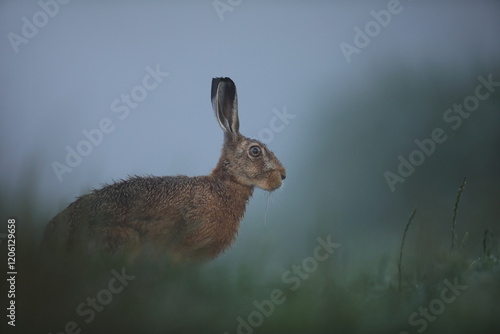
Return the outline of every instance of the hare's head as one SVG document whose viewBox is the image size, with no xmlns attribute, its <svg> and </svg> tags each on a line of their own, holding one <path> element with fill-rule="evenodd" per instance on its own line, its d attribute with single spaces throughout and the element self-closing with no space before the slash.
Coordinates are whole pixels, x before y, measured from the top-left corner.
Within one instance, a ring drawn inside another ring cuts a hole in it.
<svg viewBox="0 0 500 334">
<path fill-rule="evenodd" d="M 212 91 L 211 96 L 213 108 L 217 119 L 221 127 L 225 134 L 221 158 L 217 167 L 214 171 L 232 179 L 241 184 L 249 186 L 256 186 L 264 190 L 272 191 L 280 187 L 286 176 L 286 172 L 280 161 L 276 157 L 265 145 L 257 140 L 245 137 L 239 133 L 239 127 L 238 108 L 236 88 L 234 82 L 228 78 L 214 78 L 212 82 Z"/>
</svg>

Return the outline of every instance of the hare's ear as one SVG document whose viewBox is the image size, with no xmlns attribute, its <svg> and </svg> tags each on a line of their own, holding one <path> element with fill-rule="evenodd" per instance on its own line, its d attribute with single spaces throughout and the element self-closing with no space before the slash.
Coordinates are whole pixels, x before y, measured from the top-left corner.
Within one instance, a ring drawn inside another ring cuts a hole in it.
<svg viewBox="0 0 500 334">
<path fill-rule="evenodd" d="M 225 78 L 213 78 L 212 82 L 211 95 L 212 105 L 217 119 L 224 132 L 234 138 L 239 136 L 239 129 L 238 106 L 236 87 L 233 81 L 229 78 L 223 77 Z"/>
</svg>

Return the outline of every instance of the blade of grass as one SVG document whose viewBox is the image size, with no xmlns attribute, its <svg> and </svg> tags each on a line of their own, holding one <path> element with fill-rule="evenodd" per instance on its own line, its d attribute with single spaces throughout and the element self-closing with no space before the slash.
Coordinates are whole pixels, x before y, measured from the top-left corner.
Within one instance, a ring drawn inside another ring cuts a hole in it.
<svg viewBox="0 0 500 334">
<path fill-rule="evenodd" d="M 410 216 L 408 221 L 405 227 L 403 235 L 401 244 L 399 257 L 398 262 L 398 291 L 401 292 L 401 287 L 402 271 L 401 267 L 403 252 L 403 250 L 408 229 L 416 213 L 416 209 L 414 209 Z"/>
<path fill-rule="evenodd" d="M 456 226 L 456 220 L 458 209 L 459 202 L 466 183 L 466 179 L 465 176 L 458 190 L 457 196 L 454 208 L 452 224 L 451 235 L 452 240 L 451 241 L 451 252 L 453 252 L 457 241 Z"/>
</svg>

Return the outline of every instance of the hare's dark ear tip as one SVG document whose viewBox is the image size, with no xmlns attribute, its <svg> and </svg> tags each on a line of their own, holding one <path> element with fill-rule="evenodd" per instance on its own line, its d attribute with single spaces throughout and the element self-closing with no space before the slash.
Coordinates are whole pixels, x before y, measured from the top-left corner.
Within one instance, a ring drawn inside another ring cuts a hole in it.
<svg viewBox="0 0 500 334">
<path fill-rule="evenodd" d="M 221 83 L 223 83 L 229 86 L 235 86 L 233 80 L 228 77 L 216 77 L 212 79 L 212 89 L 217 89 L 218 85 Z"/>
<path fill-rule="evenodd" d="M 235 91 L 235 85 L 233 81 L 233 80 L 228 77 L 216 77 L 212 79 L 211 94 L 212 101 L 215 97 L 220 84 L 224 84 L 225 89 L 230 89 L 234 91 Z M 236 93 L 234 93 L 230 95 L 234 95 Z"/>
<path fill-rule="evenodd" d="M 234 85 L 234 82 L 228 77 L 216 77 L 212 79 L 212 84 L 218 84 L 220 82 L 233 83 Z"/>
</svg>

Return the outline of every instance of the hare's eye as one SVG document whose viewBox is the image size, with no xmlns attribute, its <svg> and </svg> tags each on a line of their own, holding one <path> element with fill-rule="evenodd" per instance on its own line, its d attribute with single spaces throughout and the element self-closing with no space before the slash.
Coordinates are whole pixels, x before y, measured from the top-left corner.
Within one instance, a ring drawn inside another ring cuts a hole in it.
<svg viewBox="0 0 500 334">
<path fill-rule="evenodd" d="M 255 158 L 261 156 L 262 152 L 261 148 L 258 146 L 252 146 L 251 148 L 250 146 L 249 152 L 250 156 Z"/>
</svg>

